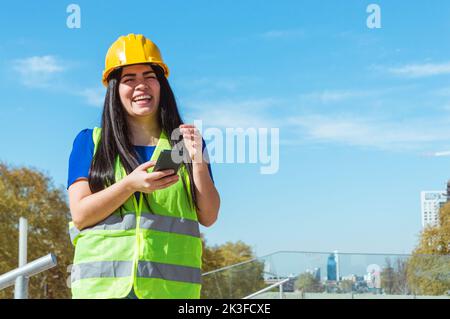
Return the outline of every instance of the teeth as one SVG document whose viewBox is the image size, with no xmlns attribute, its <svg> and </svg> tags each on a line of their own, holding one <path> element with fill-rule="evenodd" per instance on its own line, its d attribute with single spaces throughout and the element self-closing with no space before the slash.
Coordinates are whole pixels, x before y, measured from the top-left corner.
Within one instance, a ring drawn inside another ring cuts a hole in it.
<svg viewBox="0 0 450 319">
<path fill-rule="evenodd" d="M 145 99 L 150 99 L 153 97 L 149 95 L 142 95 L 140 96 L 139 96 L 133 99 L 133 101 L 137 101 Z"/>
</svg>

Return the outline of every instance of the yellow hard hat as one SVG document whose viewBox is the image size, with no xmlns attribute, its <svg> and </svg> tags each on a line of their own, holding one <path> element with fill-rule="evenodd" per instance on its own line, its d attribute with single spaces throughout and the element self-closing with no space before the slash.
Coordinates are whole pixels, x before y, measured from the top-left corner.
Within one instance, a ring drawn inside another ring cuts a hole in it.
<svg viewBox="0 0 450 319">
<path fill-rule="evenodd" d="M 127 34 L 129 35 L 119 37 L 111 46 L 106 54 L 105 63 L 105 68 L 103 72 L 102 81 L 106 87 L 108 84 L 108 77 L 111 72 L 117 68 L 128 65 L 146 63 L 153 63 L 161 66 L 164 71 L 165 76 L 168 77 L 169 74 L 169 70 L 167 66 L 163 61 L 162 57 L 158 48 L 153 42 L 142 35 L 138 34 Z"/>
</svg>

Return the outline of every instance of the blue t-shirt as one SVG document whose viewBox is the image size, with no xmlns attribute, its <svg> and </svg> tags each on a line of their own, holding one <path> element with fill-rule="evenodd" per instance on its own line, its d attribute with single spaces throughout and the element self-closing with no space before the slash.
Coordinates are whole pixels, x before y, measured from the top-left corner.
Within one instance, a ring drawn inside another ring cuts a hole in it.
<svg viewBox="0 0 450 319">
<path fill-rule="evenodd" d="M 90 167 L 94 152 L 94 144 L 92 136 L 93 134 L 93 129 L 83 129 L 76 137 L 73 143 L 72 151 L 70 155 L 69 162 L 67 190 L 78 178 L 88 178 Z M 149 161 L 156 147 L 157 146 L 134 146 L 139 156 L 138 160 L 140 164 Z M 203 150 L 207 159 L 207 149 L 205 153 L 205 150 L 206 145 L 203 139 Z M 208 169 L 212 180 L 213 178 L 211 168 L 208 162 Z M 139 193 L 135 194 L 139 197 Z"/>
</svg>

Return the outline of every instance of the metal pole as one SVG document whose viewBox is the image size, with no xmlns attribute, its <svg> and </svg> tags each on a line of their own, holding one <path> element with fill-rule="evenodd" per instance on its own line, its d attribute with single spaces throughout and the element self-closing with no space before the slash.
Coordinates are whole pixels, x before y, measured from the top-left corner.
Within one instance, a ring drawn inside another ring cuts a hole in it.
<svg viewBox="0 0 450 319">
<path fill-rule="evenodd" d="M 261 290 L 254 293 L 243 298 L 241 299 L 250 299 L 264 292 L 271 290 L 271 289 L 283 284 L 284 283 L 290 280 L 287 278 L 282 280 L 281 281 L 267 287 Z M 0 288 L 1 290 L 1 285 Z"/>
<path fill-rule="evenodd" d="M 279 292 L 280 294 L 279 293 L 280 298 L 278 299 L 283 299 L 283 284 L 280 284 L 279 287 Z"/>
<path fill-rule="evenodd" d="M 21 217 L 19 221 L 19 268 L 25 266 L 27 263 L 27 242 L 28 226 L 27 219 Z M 28 299 L 28 277 L 24 276 L 17 277 L 15 282 L 14 299 Z"/>
<path fill-rule="evenodd" d="M 7 273 L 0 276 L 0 290 L 8 287 L 14 284 L 17 277 L 22 276 L 30 277 L 39 273 L 47 270 L 56 266 L 57 264 L 56 256 L 52 253 L 45 256 L 35 260 L 19 268 L 17 268 Z"/>
</svg>

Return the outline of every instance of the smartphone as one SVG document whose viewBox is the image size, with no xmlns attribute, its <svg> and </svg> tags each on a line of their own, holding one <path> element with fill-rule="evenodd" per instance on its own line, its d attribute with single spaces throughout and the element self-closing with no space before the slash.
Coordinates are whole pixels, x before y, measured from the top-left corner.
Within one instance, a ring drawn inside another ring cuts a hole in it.
<svg viewBox="0 0 450 319">
<path fill-rule="evenodd" d="M 159 171 L 165 170 L 172 169 L 174 170 L 176 174 L 182 162 L 182 156 L 178 150 L 163 150 L 160 154 L 155 165 L 153 170 L 154 172 Z"/>
</svg>

